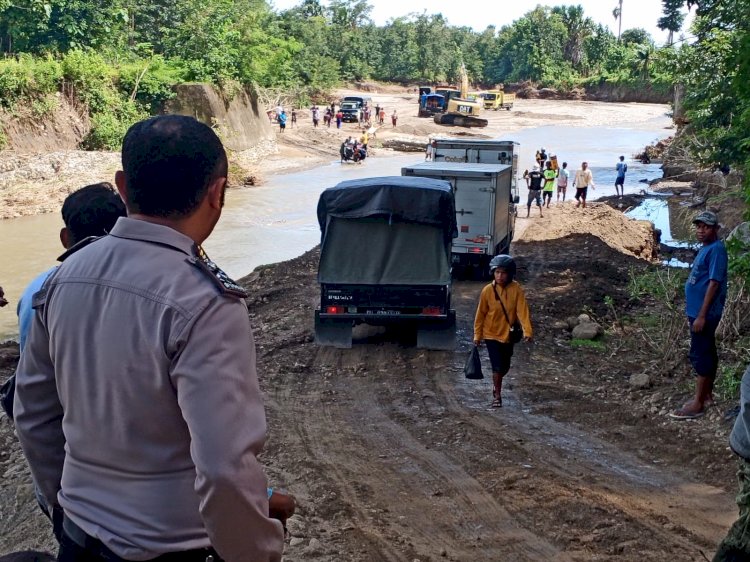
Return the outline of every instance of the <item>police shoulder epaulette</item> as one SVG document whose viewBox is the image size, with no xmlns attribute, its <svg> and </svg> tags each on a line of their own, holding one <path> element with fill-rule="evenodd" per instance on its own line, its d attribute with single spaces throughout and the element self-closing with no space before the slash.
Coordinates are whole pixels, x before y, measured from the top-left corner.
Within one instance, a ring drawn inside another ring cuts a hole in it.
<svg viewBox="0 0 750 562">
<path fill-rule="evenodd" d="M 202 247 L 198 246 L 195 257 L 189 260 L 205 273 L 221 290 L 225 294 L 240 298 L 246 298 L 248 295 L 246 291 L 214 263 L 207 255 Z"/>
</svg>

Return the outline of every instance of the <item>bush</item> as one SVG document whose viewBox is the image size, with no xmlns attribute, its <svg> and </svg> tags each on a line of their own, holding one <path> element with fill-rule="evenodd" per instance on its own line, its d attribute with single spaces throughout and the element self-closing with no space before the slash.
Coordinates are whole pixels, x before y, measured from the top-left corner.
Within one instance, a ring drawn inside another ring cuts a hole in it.
<svg viewBox="0 0 750 562">
<path fill-rule="evenodd" d="M 79 50 L 74 50 L 66 54 L 62 59 L 63 79 L 72 87 L 77 98 L 88 105 L 90 111 L 94 113 L 107 111 L 117 93 L 113 84 L 113 79 L 115 75 L 114 69 L 97 53 Z"/>
<path fill-rule="evenodd" d="M 82 144 L 86 150 L 119 150 L 125 134 L 130 126 L 136 122 L 148 117 L 148 113 L 141 109 L 138 104 L 129 100 L 121 100 L 118 105 L 109 111 L 92 114 L 92 127 Z"/>
<path fill-rule="evenodd" d="M 17 103 L 42 98 L 49 94 L 57 92 L 62 75 L 62 68 L 59 62 L 51 58 L 35 58 L 28 55 L 22 55 L 17 59 L 7 59 L 0 61 L 0 107 L 11 108 Z"/>
<path fill-rule="evenodd" d="M 135 99 L 150 110 L 150 113 L 155 114 L 160 112 L 166 102 L 174 96 L 173 85 L 186 81 L 187 71 L 181 61 L 175 60 L 166 61 L 162 56 L 155 56 L 150 59 L 141 59 L 122 64 L 119 69 L 118 88 L 122 95 L 130 97 L 135 91 Z"/>
</svg>

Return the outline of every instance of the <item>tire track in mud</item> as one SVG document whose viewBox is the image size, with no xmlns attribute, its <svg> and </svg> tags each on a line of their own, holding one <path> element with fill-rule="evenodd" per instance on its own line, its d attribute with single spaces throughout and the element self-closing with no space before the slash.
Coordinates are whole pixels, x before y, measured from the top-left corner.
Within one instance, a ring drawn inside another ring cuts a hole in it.
<svg viewBox="0 0 750 562">
<path fill-rule="evenodd" d="M 558 387 L 543 370 L 554 367 L 554 357 L 541 347 L 531 356 L 522 346 L 515 354 L 506 409 L 489 413 L 490 382 L 470 383 L 463 379 L 462 366 L 471 336 L 471 321 L 482 282 L 456 282 L 452 291 L 461 344 L 456 353 L 426 352 L 376 337 L 355 344 L 351 350 L 320 348 L 311 343 L 311 318 L 316 288 L 296 283 L 301 298 L 267 304 L 274 312 L 262 316 L 259 360 L 271 374 L 264 384 L 270 396 L 269 417 L 272 422 L 270 456 L 277 457 L 292 491 L 300 497 L 303 514 L 318 528 L 304 536 L 319 536 L 327 546 L 328 559 L 289 549 L 287 560 L 420 561 L 441 559 L 474 561 L 549 560 L 702 560 L 699 550 L 709 551 L 728 526 L 734 511 L 728 493 L 692 481 L 688 472 L 666 465 L 656 467 L 637 458 L 632 443 L 602 440 L 598 429 L 579 425 L 575 418 L 555 422 L 554 414 L 575 409 L 581 389 Z M 548 266 L 563 267 L 567 257 L 553 250 L 531 248 L 521 259 L 527 293 L 551 288 Z M 542 386 L 559 389 L 552 418 L 532 412 L 549 404 L 523 398 L 528 388 Z M 304 322 L 289 323 L 290 315 L 304 315 Z M 269 284 L 265 291 L 278 291 L 278 284 Z"/>
<path fill-rule="evenodd" d="M 358 528 L 376 540 L 383 560 L 412 560 L 414 556 L 441 557 L 441 552 L 455 560 L 527 560 L 568 559 L 542 538 L 519 527 L 505 509 L 457 463 L 442 453 L 424 446 L 409 431 L 390 404 L 381 400 L 384 384 L 391 385 L 390 381 L 376 382 L 363 362 L 373 360 L 372 354 L 354 350 L 342 352 L 324 350 L 315 360 L 324 368 L 340 371 L 355 370 L 355 375 L 337 379 L 330 390 L 308 389 L 310 401 L 297 411 L 295 399 L 295 429 L 307 452 L 341 491 L 340 497 L 349 499 Z M 377 354 L 390 361 L 400 351 L 392 346 L 379 346 Z M 404 361 L 402 375 L 405 381 L 413 380 L 413 366 Z"/>
</svg>

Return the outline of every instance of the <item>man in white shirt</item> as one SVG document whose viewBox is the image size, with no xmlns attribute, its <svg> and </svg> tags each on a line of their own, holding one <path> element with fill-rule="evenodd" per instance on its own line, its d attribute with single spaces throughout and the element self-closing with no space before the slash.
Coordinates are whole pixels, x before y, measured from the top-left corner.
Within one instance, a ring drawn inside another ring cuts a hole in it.
<svg viewBox="0 0 750 562">
<path fill-rule="evenodd" d="M 575 198 L 578 202 L 575 207 L 577 208 L 581 206 L 586 207 L 586 202 L 588 187 L 595 189 L 592 172 L 588 167 L 588 163 L 584 161 L 581 166 L 581 169 L 577 170 L 573 185 L 576 190 Z"/>
</svg>

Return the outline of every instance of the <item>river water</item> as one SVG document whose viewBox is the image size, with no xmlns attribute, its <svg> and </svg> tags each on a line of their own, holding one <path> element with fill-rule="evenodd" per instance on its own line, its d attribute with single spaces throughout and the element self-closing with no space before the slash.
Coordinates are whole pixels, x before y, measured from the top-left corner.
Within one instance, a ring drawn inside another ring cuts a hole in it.
<svg viewBox="0 0 750 562">
<path fill-rule="evenodd" d="M 217 228 L 205 244 L 206 251 L 231 277 L 239 278 L 249 273 L 257 266 L 291 259 L 314 247 L 320 241 L 316 213 L 317 200 L 322 190 L 344 180 L 376 176 L 400 175 L 401 167 L 423 161 L 423 154 L 417 153 L 371 158 L 361 165 L 332 163 L 299 173 L 271 176 L 264 185 L 253 188 L 229 190 L 225 208 Z M 625 155 L 629 168 L 626 184 L 626 191 L 638 191 L 646 186 L 638 180 L 651 180 L 661 176 L 659 165 L 643 165 L 630 159 L 646 145 L 669 135 L 669 120 L 666 116 L 629 128 L 555 127 L 549 126 L 522 130 L 500 138 L 516 140 L 520 143 L 519 175 L 522 170 L 531 167 L 536 149 L 544 146 L 548 152 L 557 154 L 560 162 L 567 161 L 572 175 L 583 160 L 588 160 L 598 189 L 589 195 L 598 197 L 614 194 L 614 166 L 619 156 Z M 58 232 L 63 225 L 59 213 L 0 221 L 0 237 L 4 249 L 0 272 L 0 282 L 11 304 L 0 310 L 0 341 L 17 336 L 16 304 L 26 284 L 38 274 L 55 264 L 56 257 L 62 252 Z M 524 185 L 520 198 L 525 201 Z"/>
</svg>

